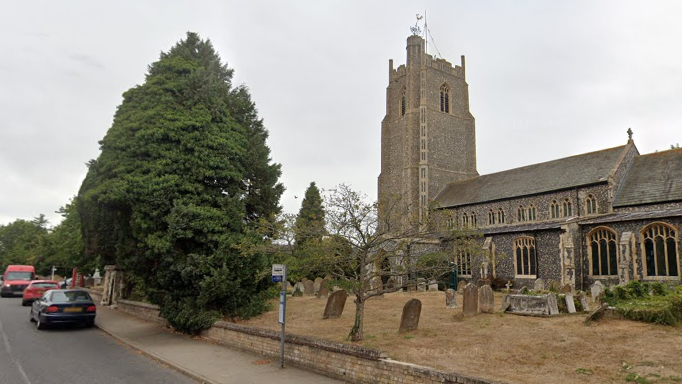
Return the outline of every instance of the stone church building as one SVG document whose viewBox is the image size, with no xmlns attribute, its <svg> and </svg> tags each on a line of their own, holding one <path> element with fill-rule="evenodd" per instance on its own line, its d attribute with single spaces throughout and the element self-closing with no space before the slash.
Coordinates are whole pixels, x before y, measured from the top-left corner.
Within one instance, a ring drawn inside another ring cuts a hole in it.
<svg viewBox="0 0 682 384">
<path fill-rule="evenodd" d="M 404 210 L 424 218 L 430 207 L 449 214 L 448 225 L 475 228 L 483 234 L 482 250 L 500 257 L 476 259 L 465 253 L 453 255 L 461 279 L 474 281 L 490 275 L 513 281 L 515 287 L 532 286 L 536 279 L 552 280 L 584 290 L 597 280 L 610 285 L 636 280 L 680 284 L 680 230 L 682 226 L 682 148 L 641 155 L 637 149 L 630 130 L 625 145 L 480 176 L 476 169 L 475 119 L 470 112 L 464 55 L 459 66 L 426 54 L 423 38 L 414 35 L 407 38 L 407 63 L 396 68 L 390 59 L 386 110 L 381 132 L 381 173 L 378 180 L 379 201 L 397 193 L 403 198 Z"/>
</svg>

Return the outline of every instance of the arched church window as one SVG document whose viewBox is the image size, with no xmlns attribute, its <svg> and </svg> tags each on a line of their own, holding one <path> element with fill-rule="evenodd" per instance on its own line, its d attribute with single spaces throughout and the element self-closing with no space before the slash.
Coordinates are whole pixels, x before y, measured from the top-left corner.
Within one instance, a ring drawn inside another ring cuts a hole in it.
<svg viewBox="0 0 682 384">
<path fill-rule="evenodd" d="M 401 116 L 404 116 L 406 112 L 406 90 L 404 87 L 401 93 L 401 102 L 400 106 Z"/>
<path fill-rule="evenodd" d="M 462 226 L 464 227 L 468 227 L 469 225 L 469 217 L 467 213 L 463 213 L 462 216 Z"/>
<path fill-rule="evenodd" d="M 617 270 L 618 250 L 616 239 L 616 233 L 609 228 L 603 227 L 599 227 L 591 231 L 588 235 L 588 250 L 591 276 L 612 276 L 618 274 Z"/>
<path fill-rule="evenodd" d="M 559 203 L 555 200 L 554 199 L 551 203 L 550 208 L 551 218 L 555 219 L 560 217 L 560 207 Z"/>
<path fill-rule="evenodd" d="M 644 228 L 641 233 L 641 238 L 646 276 L 650 276 L 675 277 L 679 276 L 679 268 L 678 245 L 677 232 L 674 227 L 664 223 L 654 223 Z"/>
<path fill-rule="evenodd" d="M 474 212 L 472 212 L 470 216 L 470 221 L 472 229 L 477 227 L 477 214 Z"/>
<path fill-rule="evenodd" d="M 527 221 L 526 217 L 526 211 L 524 207 L 523 206 L 519 206 L 517 209 L 517 221 L 519 222 L 523 222 Z"/>
<path fill-rule="evenodd" d="M 501 208 L 499 208 L 497 213 L 498 223 L 503 224 L 505 223 L 505 214 L 503 209 Z"/>
<path fill-rule="evenodd" d="M 445 84 L 443 84 L 440 89 L 440 111 L 443 112 L 448 113 L 450 112 L 449 101 L 449 87 Z"/>
<path fill-rule="evenodd" d="M 537 274 L 537 258 L 534 238 L 530 237 L 521 237 L 514 240 L 514 248 L 516 276 L 519 277 L 535 278 Z"/>
<path fill-rule="evenodd" d="M 595 197 L 591 194 L 586 197 L 585 202 L 586 210 L 586 214 L 589 215 L 597 214 L 597 201 Z"/>
<path fill-rule="evenodd" d="M 457 269 L 458 275 L 464 277 L 471 277 L 471 256 L 469 252 L 463 251 L 458 251 L 456 254 L 455 261 Z"/>
<path fill-rule="evenodd" d="M 488 224 L 490 225 L 494 225 L 496 222 L 496 215 L 495 213 L 491 208 L 488 213 Z"/>
<path fill-rule="evenodd" d="M 536 208 L 532 203 L 527 209 L 527 220 L 530 221 L 536 221 L 537 217 L 537 213 Z"/>
<path fill-rule="evenodd" d="M 571 201 L 567 198 L 563 200 L 562 207 L 562 217 L 568 217 L 572 216 L 572 205 Z"/>
</svg>

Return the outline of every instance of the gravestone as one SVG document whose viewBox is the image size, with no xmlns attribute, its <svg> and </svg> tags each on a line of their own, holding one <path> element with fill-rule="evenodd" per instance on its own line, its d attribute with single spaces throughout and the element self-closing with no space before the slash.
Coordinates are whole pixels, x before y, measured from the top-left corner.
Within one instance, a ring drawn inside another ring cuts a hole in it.
<svg viewBox="0 0 682 384">
<path fill-rule="evenodd" d="M 421 312 L 422 304 L 420 300 L 416 299 L 410 299 L 404 306 L 401 318 L 399 333 L 409 332 L 417 329 Z"/>
<path fill-rule="evenodd" d="M 604 285 L 599 281 L 597 281 L 592 285 L 591 290 L 591 298 L 592 302 L 597 302 L 604 291 Z"/>
<path fill-rule="evenodd" d="M 579 296 L 579 300 L 581 304 L 583 311 L 586 312 L 590 311 L 589 303 L 585 294 L 581 292 L 581 293 Z"/>
<path fill-rule="evenodd" d="M 445 291 L 446 303 L 446 308 L 457 308 L 456 295 L 456 291 L 452 289 L 448 289 Z"/>
<path fill-rule="evenodd" d="M 561 287 L 559 283 L 560 282 L 558 282 L 554 280 L 550 280 L 546 286 L 548 291 L 557 292 L 559 291 Z"/>
<path fill-rule="evenodd" d="M 494 313 L 494 294 L 492 289 L 489 285 L 485 285 L 479 288 L 478 296 L 479 302 L 479 308 L 481 313 Z"/>
<path fill-rule="evenodd" d="M 464 288 L 463 295 L 463 312 L 464 316 L 472 316 L 478 314 L 478 287 L 470 283 Z"/>
<path fill-rule="evenodd" d="M 520 294 L 525 294 L 529 293 L 529 289 L 525 286 L 523 286 L 519 291 Z"/>
<path fill-rule="evenodd" d="M 395 289 L 395 279 L 392 277 L 387 281 L 386 286 L 386 290 L 391 291 Z"/>
<path fill-rule="evenodd" d="M 463 293 L 463 291 L 467 284 L 465 281 L 461 280 L 458 283 L 457 289 L 458 293 Z"/>
<path fill-rule="evenodd" d="M 436 280 L 431 280 L 429 281 L 428 290 L 431 291 L 438 291 L 438 284 Z"/>
<path fill-rule="evenodd" d="M 413 281 L 409 281 L 407 285 L 407 292 L 415 292 L 417 290 L 417 286 L 415 282 Z"/>
<path fill-rule="evenodd" d="M 574 304 L 574 299 L 573 295 L 569 292 L 570 293 L 566 293 L 565 298 L 567 309 L 569 313 L 576 313 L 575 302 Z"/>
<path fill-rule="evenodd" d="M 372 278 L 370 283 L 371 285 L 371 289 L 376 291 L 380 291 L 383 289 L 383 285 L 381 277 L 377 276 Z"/>
<path fill-rule="evenodd" d="M 301 279 L 301 282 L 304 283 L 307 281 L 308 281 L 308 279 L 304 277 L 304 278 Z"/>
<path fill-rule="evenodd" d="M 324 311 L 323 315 L 323 319 L 338 318 L 342 315 L 348 295 L 345 290 L 334 291 L 328 298 Z"/>
<path fill-rule="evenodd" d="M 535 281 L 535 282 L 533 290 L 536 291 L 543 291 L 545 288 L 545 284 L 543 279 L 539 278 Z"/>
<path fill-rule="evenodd" d="M 314 282 L 310 280 L 306 280 L 304 283 L 304 293 L 306 296 L 310 296 L 314 295 Z"/>
<path fill-rule="evenodd" d="M 297 282 L 294 286 L 292 294 L 295 297 L 299 297 L 303 296 L 303 285 L 301 282 Z"/>
<path fill-rule="evenodd" d="M 417 279 L 417 291 L 421 292 L 425 292 L 426 290 L 426 281 L 424 278 L 421 278 Z"/>
<path fill-rule="evenodd" d="M 600 306 L 592 312 L 585 318 L 584 323 L 588 325 L 593 321 L 598 321 L 602 319 L 605 315 L 608 308 L 608 304 L 603 304 Z"/>
<path fill-rule="evenodd" d="M 569 284 L 565 284 L 559 291 L 559 293 L 565 294 L 572 293 L 573 290 L 571 285 Z"/>
<path fill-rule="evenodd" d="M 321 285 L 317 295 L 318 298 L 327 298 L 329 295 L 329 289 L 325 283 L 324 279 L 323 282 Z"/>
<path fill-rule="evenodd" d="M 323 279 L 321 277 L 317 277 L 314 281 L 314 287 L 313 291 L 315 295 L 318 295 L 322 282 Z"/>
</svg>

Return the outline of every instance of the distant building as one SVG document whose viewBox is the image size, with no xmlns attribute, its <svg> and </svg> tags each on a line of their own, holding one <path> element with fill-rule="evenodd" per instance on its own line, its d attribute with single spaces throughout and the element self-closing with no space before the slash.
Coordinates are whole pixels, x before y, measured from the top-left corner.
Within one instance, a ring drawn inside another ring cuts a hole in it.
<svg viewBox="0 0 682 384">
<path fill-rule="evenodd" d="M 394 69 L 390 60 L 386 115 L 382 123 L 381 171 L 378 193 L 380 201 L 393 194 L 403 196 L 403 211 L 422 217 L 430 205 L 451 215 L 450 225 L 475 227 L 484 234 L 484 251 L 505 255 L 494 265 L 461 254 L 453 255 L 462 278 L 475 281 L 491 274 L 514 281 L 514 286 L 533 286 L 535 279 L 552 280 L 584 290 L 597 280 L 610 285 L 636 280 L 680 283 L 680 229 L 682 225 L 682 148 L 645 155 L 640 155 L 628 130 L 629 139 L 625 145 L 485 175 L 476 172 L 475 123 L 469 109 L 464 56 L 459 67 L 426 54 L 423 39 L 418 36 L 410 36 L 407 41 L 407 64 Z"/>
</svg>

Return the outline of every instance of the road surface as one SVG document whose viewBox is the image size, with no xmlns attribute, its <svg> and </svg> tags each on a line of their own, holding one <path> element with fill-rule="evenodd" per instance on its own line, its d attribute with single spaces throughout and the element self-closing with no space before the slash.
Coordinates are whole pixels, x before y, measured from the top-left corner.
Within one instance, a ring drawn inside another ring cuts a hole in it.
<svg viewBox="0 0 682 384">
<path fill-rule="evenodd" d="M 42 331 L 36 329 L 35 323 L 29 322 L 29 307 L 21 307 L 21 298 L 0 298 L 0 384 L 113 384 L 144 383 L 197 384 L 193 380 L 140 354 L 136 351 L 117 342 L 96 328 L 66 327 L 52 328 Z"/>
</svg>

